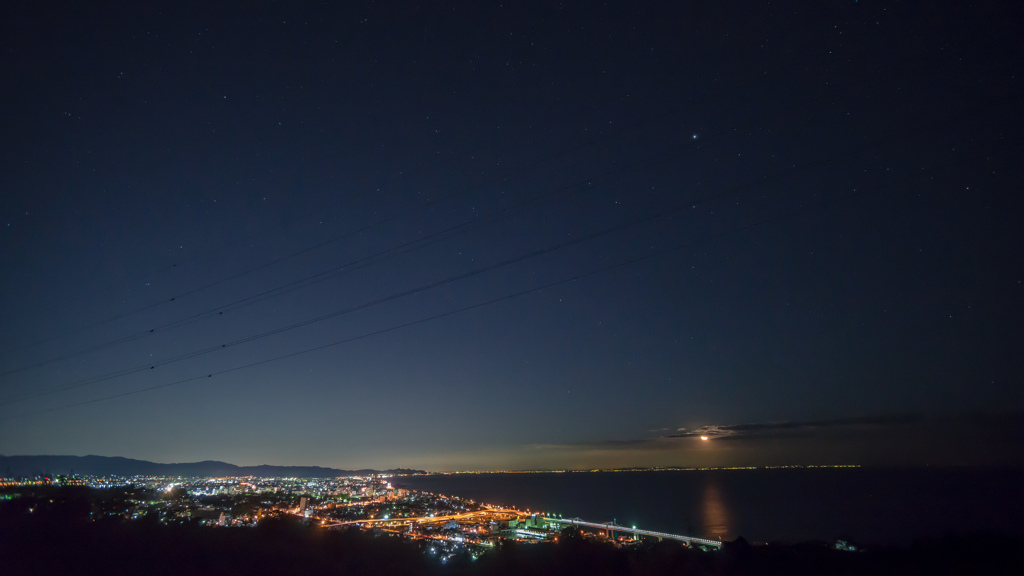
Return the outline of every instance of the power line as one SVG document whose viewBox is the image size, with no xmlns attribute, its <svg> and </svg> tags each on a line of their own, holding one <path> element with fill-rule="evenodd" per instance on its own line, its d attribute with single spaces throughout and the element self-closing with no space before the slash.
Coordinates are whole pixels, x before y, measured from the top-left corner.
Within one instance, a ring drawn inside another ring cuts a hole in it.
<svg viewBox="0 0 1024 576">
<path fill-rule="evenodd" d="M 0 376 L 7 376 L 147 337 L 152 334 L 220 315 L 226 312 L 294 291 L 327 279 L 339 273 L 352 271 L 386 259 L 445 239 L 446 235 L 510 215 L 512 210 L 552 197 L 572 186 L 567 186 L 554 191 L 538 195 L 510 207 L 501 208 L 487 215 L 461 223 L 423 238 L 406 242 L 380 252 L 353 260 L 307 277 L 167 323 L 136 333 L 126 335 L 81 349 L 2 372 Z M 199 293 L 351 237 L 436 203 L 438 201 L 429 201 L 404 213 L 376 221 L 361 228 L 302 249 L 285 256 L 179 294 L 174 297 L 105 319 L 82 329 L 65 334 L 72 334 L 144 312 L 185 297 Z M 644 166 L 653 167 L 677 158 L 677 152 L 691 148 L 693 142 L 685 141 L 654 161 L 635 162 L 632 166 L 617 171 L 622 174 L 627 174 Z M 769 117 L 777 117 L 773 112 L 758 116 L 736 126 L 702 138 L 702 143 L 719 139 L 724 136 L 757 124 Z M 820 96 L 803 102 L 793 103 L 782 113 L 806 112 L 806 105 L 820 101 Z M 579 186 L 585 182 L 611 178 L 616 172 L 608 171 L 599 177 L 581 180 L 573 186 Z M 567 150 L 545 159 L 537 160 L 533 165 L 565 155 Z M 478 187 L 473 186 L 452 196 L 456 197 Z M 576 148 L 589 146 L 592 142 Z M 909 131 L 904 137 L 914 134 Z"/>
<path fill-rule="evenodd" d="M 882 184 L 868 189 L 863 189 L 816 204 L 803 206 L 751 223 L 712 235 L 707 238 L 648 253 L 642 256 L 593 270 L 581 273 L 559 280 L 445 312 L 317 346 L 193 377 L 96 398 L 84 401 L 8 417 L 9 419 L 32 416 L 88 405 L 206 379 L 315 352 L 380 335 L 520 297 L 656 258 L 728 235 L 751 230 L 791 217 L 799 213 L 819 208 L 883 189 L 891 184 Z"/>
<path fill-rule="evenodd" d="M 117 371 L 57 388 L 11 399 L 0 406 L 66 391 L 140 372 L 204 355 L 320 322 L 462 280 L 604 236 L 619 231 L 683 212 L 689 206 L 704 203 L 726 194 L 731 194 L 743 189 L 753 189 L 769 181 L 832 162 L 842 157 L 852 155 L 852 150 L 843 154 L 819 160 L 794 169 L 788 169 L 729 190 L 721 192 L 688 202 L 684 205 L 625 223 L 609 227 L 578 237 L 497 262 L 481 268 L 392 294 L 357 305 L 215 346 L 205 348 L 153 363 Z M 909 132 L 903 136 L 920 133 L 935 126 L 930 126 Z"/>
<path fill-rule="evenodd" d="M 308 253 L 419 211 L 436 204 L 443 200 L 431 199 L 403 212 L 378 220 L 352 232 L 337 236 L 243 271 L 120 314 L 115 315 L 79 328 L 53 335 L 24 345 L 13 351 L 21 351 L 46 342 L 76 334 L 154 309 L 229 282 Z M 535 160 L 515 169 L 510 170 L 463 189 L 444 200 L 452 200 L 492 182 L 500 180 L 517 171 L 527 170 L 579 150 L 596 145 L 640 127 L 661 124 L 667 118 L 683 115 L 676 108 L 651 115 L 637 122 L 627 123 L 625 128 L 608 130 L 596 137 Z M 921 66 L 917 61 L 889 71 L 891 75 L 876 84 L 875 89 L 897 80 L 905 82 L 929 72 L 929 67 Z M 11 374 L 83 353 L 95 351 L 94 347 L 8 371 L 0 375 Z M 817 96 L 806 100 L 792 103 L 781 111 L 786 114 L 794 110 L 802 110 L 808 105 L 822 100 L 824 96 Z M 778 114 L 778 109 L 763 114 L 732 128 L 733 132 L 747 125 L 751 125 Z M 139 337 L 132 335 L 109 341 L 110 345 L 126 342 Z M 168 271 L 188 261 L 180 261 L 172 264 Z M 229 244 L 234 245 L 252 236 L 251 234 Z M 712 96 L 708 95 L 697 102 L 714 100 Z M 760 80 L 752 80 L 746 84 L 756 85 Z M 932 65 L 937 66 L 940 62 L 936 60 Z M 718 134 L 730 132 L 725 130 Z"/>
<path fill-rule="evenodd" d="M 230 281 L 235 280 L 352 237 L 372 229 L 398 220 L 403 217 L 411 215 L 444 201 L 453 200 L 488 184 L 501 180 L 518 171 L 527 171 L 558 158 L 589 147 L 598 145 L 616 135 L 624 134 L 631 129 L 652 124 L 671 115 L 679 114 L 678 110 L 674 109 L 650 117 L 637 123 L 630 123 L 627 128 L 609 130 L 587 140 L 533 160 L 518 168 L 511 168 L 500 174 L 495 175 L 460 190 L 446 198 L 436 198 L 430 199 L 404 211 L 377 220 L 358 229 L 328 239 L 237 273 L 198 287 L 81 327 L 77 329 L 45 337 L 19 347 L 14 351 L 20 351 L 61 338 L 76 334 L 125 318 L 155 309 L 185 297 L 200 293 Z M 234 246 L 250 238 L 257 233 L 252 233 L 228 244 Z M 194 259 L 172 263 L 166 270 L 176 269 L 180 264 L 197 260 Z"/>
</svg>

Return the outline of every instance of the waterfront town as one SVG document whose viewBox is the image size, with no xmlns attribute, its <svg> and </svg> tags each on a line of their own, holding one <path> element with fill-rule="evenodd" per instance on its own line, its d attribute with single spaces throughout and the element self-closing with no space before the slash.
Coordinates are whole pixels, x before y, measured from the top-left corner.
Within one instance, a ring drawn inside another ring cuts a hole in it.
<svg viewBox="0 0 1024 576">
<path fill-rule="evenodd" d="M 362 574 L 533 575 L 580 573 L 617 575 L 666 574 L 885 574 L 891 566 L 921 568 L 921 574 L 1018 573 L 1005 567 L 1021 565 L 1019 539 L 982 534 L 923 540 L 910 547 L 867 546 L 847 540 L 790 544 L 752 545 L 742 538 L 727 542 L 566 517 L 548 512 L 505 507 L 454 496 L 403 489 L 389 472 L 328 478 L 47 475 L 28 478 L 0 478 L 0 550 L 5 574 L 102 573 L 108 575 L 148 573 L 233 574 L 328 573 Z"/>
<path fill-rule="evenodd" d="M 354 528 L 379 534 L 391 534 L 419 542 L 426 553 L 442 562 L 464 553 L 474 559 L 504 541 L 531 542 L 557 542 L 564 529 L 575 528 L 581 536 L 623 547 L 636 545 L 644 539 L 673 539 L 693 548 L 709 551 L 722 547 L 719 541 L 655 532 L 609 523 L 599 524 L 537 511 L 498 506 L 453 496 L 404 489 L 393 486 L 386 474 L 373 475 L 330 478 L 193 477 L 117 476 L 62 476 L 27 479 L 0 479 L 1 498 L 8 500 L 19 498 L 18 488 L 57 486 L 85 486 L 107 496 L 91 500 L 89 514 L 92 519 L 112 518 L 144 522 L 197 525 L 213 529 L 254 527 L 268 518 L 292 518 L 308 525 L 331 529 Z"/>
</svg>

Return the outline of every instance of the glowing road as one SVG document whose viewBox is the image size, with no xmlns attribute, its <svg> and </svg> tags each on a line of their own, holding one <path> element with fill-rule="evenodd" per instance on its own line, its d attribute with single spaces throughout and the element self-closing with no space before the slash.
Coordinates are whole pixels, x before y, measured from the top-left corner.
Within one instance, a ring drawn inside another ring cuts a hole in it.
<svg viewBox="0 0 1024 576">
<path fill-rule="evenodd" d="M 327 527 L 346 525 L 379 524 L 390 525 L 409 524 L 413 523 L 424 524 L 442 523 L 454 520 L 464 520 L 479 516 L 484 516 L 488 515 L 501 516 L 505 515 L 514 518 L 525 515 L 520 511 L 505 509 L 487 509 L 445 516 L 411 517 L 364 519 L 339 522 L 323 525 Z"/>
</svg>

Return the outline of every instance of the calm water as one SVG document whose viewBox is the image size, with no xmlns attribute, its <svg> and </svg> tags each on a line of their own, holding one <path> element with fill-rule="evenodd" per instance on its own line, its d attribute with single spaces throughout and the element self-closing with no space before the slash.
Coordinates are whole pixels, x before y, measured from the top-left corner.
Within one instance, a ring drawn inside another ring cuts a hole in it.
<svg viewBox="0 0 1024 576">
<path fill-rule="evenodd" d="M 909 544 L 916 538 L 983 531 L 1024 537 L 1024 470 L 933 469 L 802 469 L 457 475 L 393 478 L 395 486 L 463 497 L 494 504 L 503 504 L 598 522 L 613 520 L 647 529 L 730 540 L 742 535 L 751 542 L 829 540 L 844 537 L 863 543 Z"/>
</svg>

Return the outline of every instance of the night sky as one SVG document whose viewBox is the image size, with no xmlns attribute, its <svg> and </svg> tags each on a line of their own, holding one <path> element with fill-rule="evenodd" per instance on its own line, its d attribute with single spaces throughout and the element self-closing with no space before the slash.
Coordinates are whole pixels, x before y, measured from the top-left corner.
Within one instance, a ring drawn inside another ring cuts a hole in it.
<svg viewBox="0 0 1024 576">
<path fill-rule="evenodd" d="M 0 14 L 0 453 L 124 456 L 162 462 L 198 461 L 447 470 L 789 464 L 1003 464 L 1024 462 L 1024 338 L 1022 13 L 1018 2 L 849 2 L 476 3 L 222 2 L 4 2 Z"/>
</svg>

